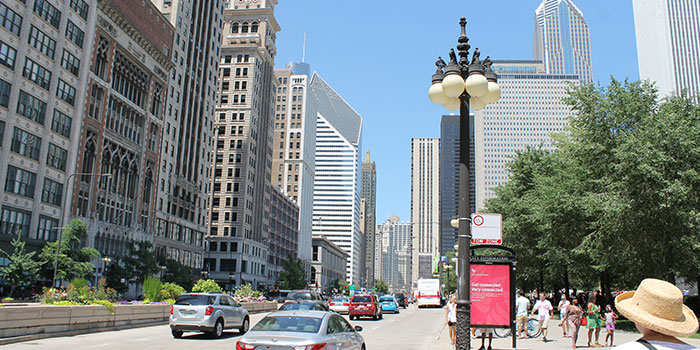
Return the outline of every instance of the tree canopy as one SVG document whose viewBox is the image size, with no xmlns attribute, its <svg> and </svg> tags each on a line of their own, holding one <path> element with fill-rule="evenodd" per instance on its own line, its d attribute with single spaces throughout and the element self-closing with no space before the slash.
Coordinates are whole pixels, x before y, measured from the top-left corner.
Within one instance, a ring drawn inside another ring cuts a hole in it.
<svg viewBox="0 0 700 350">
<path fill-rule="evenodd" d="M 496 197 L 486 202 L 487 211 L 503 214 L 504 244 L 515 249 L 518 255 L 518 283 L 520 288 L 553 290 L 571 286 L 582 289 L 593 288 L 599 284 L 605 289 L 635 287 L 642 278 L 653 277 L 674 281 L 679 276 L 696 282 L 700 275 L 700 234 L 700 112 L 700 107 L 685 97 L 675 97 L 659 100 L 654 86 L 646 82 L 623 82 L 613 79 L 608 87 L 597 87 L 591 84 L 573 87 L 565 100 L 574 112 L 566 132 L 555 136 L 557 149 L 549 152 L 538 147 L 526 149 L 518 153 L 509 165 L 510 181 L 496 189 Z"/>
<path fill-rule="evenodd" d="M 307 283 L 305 277 L 305 272 L 301 260 L 297 258 L 292 254 L 290 254 L 284 263 L 283 268 L 279 273 L 277 280 L 277 288 L 282 289 L 302 289 L 307 288 Z"/>
<path fill-rule="evenodd" d="M 10 285 L 10 291 L 9 295 L 11 298 L 16 287 L 28 282 L 33 282 L 42 264 L 34 258 L 35 252 L 25 252 L 25 242 L 21 240 L 21 234 L 17 234 L 19 235 L 10 242 L 14 249 L 12 253 L 8 253 L 0 249 L 0 253 L 10 260 L 10 263 L 6 266 L 0 267 L 0 277 L 6 280 Z"/>
<path fill-rule="evenodd" d="M 73 219 L 66 226 L 62 228 L 60 247 L 56 277 L 57 281 L 67 280 L 71 281 L 76 278 L 87 278 L 91 276 L 95 268 L 92 261 L 100 256 L 99 252 L 96 249 L 88 247 L 81 247 L 81 237 L 86 236 L 87 228 L 85 223 L 78 219 Z M 42 266 L 41 275 L 48 280 L 52 280 L 58 245 L 58 242 L 49 242 L 44 245 L 39 256 Z"/>
</svg>

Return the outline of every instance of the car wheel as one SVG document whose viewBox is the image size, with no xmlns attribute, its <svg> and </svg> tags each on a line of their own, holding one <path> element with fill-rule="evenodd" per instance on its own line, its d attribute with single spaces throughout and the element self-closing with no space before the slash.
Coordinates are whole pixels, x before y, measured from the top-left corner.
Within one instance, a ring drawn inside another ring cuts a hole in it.
<svg viewBox="0 0 700 350">
<path fill-rule="evenodd" d="M 175 338 L 181 338 L 183 334 L 183 331 L 177 330 L 171 330 L 172 336 Z"/>
<path fill-rule="evenodd" d="M 214 329 L 211 333 L 211 336 L 214 338 L 220 338 L 223 334 L 224 325 L 222 320 L 220 319 L 219 318 L 216 322 Z"/>
<path fill-rule="evenodd" d="M 245 334 L 249 329 L 249 322 L 250 324 L 249 318 L 250 317 L 246 316 L 240 328 L 239 329 L 239 333 L 241 334 Z"/>
<path fill-rule="evenodd" d="M 354 316 L 353 315 L 349 315 L 349 319 L 352 320 L 354 320 Z"/>
</svg>

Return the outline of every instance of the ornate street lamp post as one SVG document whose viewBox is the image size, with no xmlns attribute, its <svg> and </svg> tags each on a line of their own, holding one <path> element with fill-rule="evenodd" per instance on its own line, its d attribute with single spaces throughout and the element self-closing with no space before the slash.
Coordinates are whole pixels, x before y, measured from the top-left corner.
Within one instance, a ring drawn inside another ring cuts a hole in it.
<svg viewBox="0 0 700 350">
<path fill-rule="evenodd" d="M 470 350 L 470 313 L 471 309 L 469 293 L 470 286 L 469 279 L 470 264 L 469 257 L 469 245 L 471 240 L 470 223 L 470 201 L 469 180 L 470 176 L 469 161 L 470 156 L 469 131 L 469 109 L 480 110 L 490 103 L 496 102 L 500 97 L 500 88 L 497 83 L 496 75 L 491 69 L 492 60 L 487 56 L 482 62 L 478 48 L 473 52 L 471 64 L 468 60 L 470 46 L 466 34 L 466 18 L 462 17 L 459 22 L 461 29 L 457 47 L 459 58 L 459 62 L 452 48 L 449 54 L 450 60 L 447 65 L 439 56 L 436 62 L 437 70 L 432 77 L 432 85 L 429 90 L 429 96 L 432 102 L 442 105 L 449 110 L 455 110 L 459 109 L 460 113 L 460 168 L 459 202 L 458 219 L 458 265 L 457 269 L 459 273 L 458 286 L 457 315 L 457 350 Z"/>
</svg>

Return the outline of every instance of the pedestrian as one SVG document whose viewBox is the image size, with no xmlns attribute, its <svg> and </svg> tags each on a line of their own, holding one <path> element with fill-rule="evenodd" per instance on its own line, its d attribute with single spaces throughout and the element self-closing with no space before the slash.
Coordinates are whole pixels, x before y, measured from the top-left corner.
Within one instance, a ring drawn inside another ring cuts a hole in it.
<svg viewBox="0 0 700 350">
<path fill-rule="evenodd" d="M 563 333 L 563 337 L 568 337 L 569 335 L 568 324 L 565 320 L 565 315 L 567 307 L 571 304 L 570 303 L 567 299 L 566 294 L 565 292 L 562 296 L 557 308 L 560 314 L 560 321 L 561 319 L 560 325 L 562 328 Z"/>
<path fill-rule="evenodd" d="M 516 318 L 517 336 L 521 339 L 528 335 L 527 334 L 526 326 L 528 318 L 528 310 L 530 306 L 530 302 L 528 298 L 525 297 L 523 291 L 518 291 L 518 296 L 516 300 Z M 525 335 L 523 335 L 523 331 L 525 331 Z"/>
<path fill-rule="evenodd" d="M 552 315 L 553 309 L 552 305 L 550 301 L 546 299 L 546 295 L 544 293 L 540 293 L 540 299 L 534 306 L 531 314 L 534 315 L 535 311 L 537 311 L 539 320 L 539 325 L 542 331 L 543 339 L 542 337 L 543 342 L 547 342 L 547 329 L 549 320 Z"/>
<path fill-rule="evenodd" d="M 482 341 L 479 350 L 492 350 L 492 348 L 493 328 L 478 328 L 477 331 L 477 337 L 481 337 Z M 489 340 L 487 349 L 485 346 L 485 341 L 487 334 Z"/>
<path fill-rule="evenodd" d="M 648 349 L 665 350 L 698 350 L 698 348 L 682 341 L 675 337 L 688 337 L 698 332 L 698 319 L 692 310 L 687 306 L 683 304 L 683 294 L 679 288 L 668 282 L 656 279 L 645 279 L 640 284 L 637 290 L 620 294 L 615 300 L 615 306 L 620 313 L 633 322 L 642 335 L 640 339 L 623 344 L 613 348 L 620 350 L 644 350 Z"/>
<path fill-rule="evenodd" d="M 600 347 L 603 346 L 599 344 L 599 339 L 600 329 L 602 322 L 600 315 L 600 309 L 596 302 L 596 294 L 592 292 L 589 295 L 587 308 L 586 313 L 586 320 L 587 322 L 586 327 L 588 330 L 588 347 Z M 592 344 L 592 336 L 595 331 L 595 344 Z"/>
<path fill-rule="evenodd" d="M 568 325 L 569 335 L 572 339 L 572 348 L 576 350 L 576 344 L 583 314 L 583 310 L 579 304 L 579 300 L 573 297 L 571 302 L 566 308 L 564 317 L 562 319 L 562 323 L 566 322 Z"/>
<path fill-rule="evenodd" d="M 451 344 L 453 347 L 456 343 L 456 324 L 457 320 L 456 313 L 456 299 L 458 298 L 454 294 L 450 299 L 446 306 L 446 322 L 449 329 L 449 333 Z"/>
<path fill-rule="evenodd" d="M 613 346 L 613 332 L 614 334 L 616 320 L 618 317 L 613 311 L 611 305 L 607 305 L 606 310 L 604 314 L 605 318 L 605 323 L 607 332 L 605 339 L 605 346 Z M 610 338 L 610 342 L 608 344 L 608 338 Z"/>
</svg>

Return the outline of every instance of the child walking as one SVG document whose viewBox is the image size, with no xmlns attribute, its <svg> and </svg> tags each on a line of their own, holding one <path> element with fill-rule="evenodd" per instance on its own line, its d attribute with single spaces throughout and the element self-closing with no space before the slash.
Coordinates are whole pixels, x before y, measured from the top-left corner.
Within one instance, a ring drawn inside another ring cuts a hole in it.
<svg viewBox="0 0 700 350">
<path fill-rule="evenodd" d="M 613 332 L 614 334 L 616 320 L 618 317 L 613 311 L 611 305 L 607 305 L 604 315 L 605 315 L 605 321 L 607 332 L 605 339 L 606 346 L 613 347 Z M 610 338 L 610 342 L 608 344 L 608 338 Z"/>
</svg>

